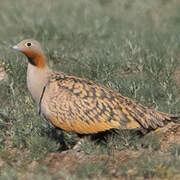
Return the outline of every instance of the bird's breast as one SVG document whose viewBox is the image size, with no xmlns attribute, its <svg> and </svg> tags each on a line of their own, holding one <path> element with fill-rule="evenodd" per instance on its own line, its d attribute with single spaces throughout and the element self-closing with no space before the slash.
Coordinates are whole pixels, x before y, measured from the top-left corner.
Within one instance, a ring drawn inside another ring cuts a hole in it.
<svg viewBox="0 0 180 180">
<path fill-rule="evenodd" d="M 48 77 L 49 71 L 44 69 L 45 70 L 38 69 L 38 68 L 34 66 L 29 63 L 28 65 L 27 74 L 27 85 L 28 89 L 30 92 L 34 101 L 35 101 L 38 106 L 39 102 L 43 89 L 46 84 L 48 80 Z"/>
</svg>

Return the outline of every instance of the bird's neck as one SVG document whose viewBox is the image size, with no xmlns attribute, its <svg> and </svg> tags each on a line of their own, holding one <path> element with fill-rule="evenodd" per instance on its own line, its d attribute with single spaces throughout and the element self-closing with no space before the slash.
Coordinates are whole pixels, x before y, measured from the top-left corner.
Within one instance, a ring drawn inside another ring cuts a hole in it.
<svg viewBox="0 0 180 180">
<path fill-rule="evenodd" d="M 36 67 L 37 68 L 42 69 L 46 68 L 47 64 L 46 66 L 46 60 L 44 55 L 42 54 L 37 54 L 39 55 L 35 54 L 37 55 L 33 57 L 29 57 L 28 59 L 29 63 Z"/>
<path fill-rule="evenodd" d="M 52 69 L 51 71 L 45 63 L 45 67 L 42 63 L 41 65 L 38 61 L 38 64 L 34 65 L 34 60 L 33 63 L 31 62 L 28 63 L 27 76 L 27 85 L 30 92 L 32 96 L 36 103 L 37 104 L 38 104 L 44 87 L 47 83 L 49 79 L 50 74 L 52 71 Z M 36 61 L 35 63 L 37 63 Z"/>
</svg>

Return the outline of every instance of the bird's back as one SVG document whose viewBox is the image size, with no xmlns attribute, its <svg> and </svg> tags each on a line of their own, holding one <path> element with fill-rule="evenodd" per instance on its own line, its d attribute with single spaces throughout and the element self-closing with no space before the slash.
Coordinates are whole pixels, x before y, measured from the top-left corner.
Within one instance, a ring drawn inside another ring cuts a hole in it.
<svg viewBox="0 0 180 180">
<path fill-rule="evenodd" d="M 101 85 L 93 82 L 89 80 L 67 75 L 63 73 L 52 73 L 51 77 L 49 81 L 45 87 L 40 104 L 41 111 L 44 116 L 53 124 L 58 127 L 65 130 L 74 132 L 82 134 L 89 134 L 107 130 L 115 128 L 118 129 L 132 129 L 137 128 L 154 129 L 165 124 L 163 121 L 171 119 L 170 115 L 153 110 L 138 104 L 128 98 Z"/>
</svg>

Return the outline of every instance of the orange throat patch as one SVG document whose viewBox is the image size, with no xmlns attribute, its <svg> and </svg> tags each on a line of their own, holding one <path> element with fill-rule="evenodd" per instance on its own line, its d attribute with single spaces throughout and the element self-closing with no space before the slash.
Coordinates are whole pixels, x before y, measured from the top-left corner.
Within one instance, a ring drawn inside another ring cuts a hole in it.
<svg viewBox="0 0 180 180">
<path fill-rule="evenodd" d="M 42 69 L 45 68 L 46 64 L 45 56 L 41 53 L 31 50 L 27 50 L 29 51 L 25 51 L 23 52 L 27 57 L 30 63 L 38 68 Z"/>
<path fill-rule="evenodd" d="M 37 57 L 33 59 L 29 60 L 30 62 L 31 63 L 38 68 L 42 69 L 45 68 L 46 64 L 44 57 L 38 56 L 40 57 Z"/>
</svg>

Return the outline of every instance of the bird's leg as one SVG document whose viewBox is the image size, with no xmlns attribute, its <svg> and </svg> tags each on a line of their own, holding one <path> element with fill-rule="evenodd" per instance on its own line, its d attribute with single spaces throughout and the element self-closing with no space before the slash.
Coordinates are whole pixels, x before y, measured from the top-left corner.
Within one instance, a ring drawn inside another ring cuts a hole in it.
<svg viewBox="0 0 180 180">
<path fill-rule="evenodd" d="M 83 144 L 84 140 L 82 137 L 74 146 L 72 150 L 76 152 L 80 152 L 81 150 L 81 145 Z"/>
<path fill-rule="evenodd" d="M 86 135 L 78 134 L 77 134 L 79 138 L 78 142 L 74 145 L 72 150 L 76 152 L 80 152 L 81 150 L 81 145 L 82 145 L 84 141 L 84 136 Z"/>
</svg>

